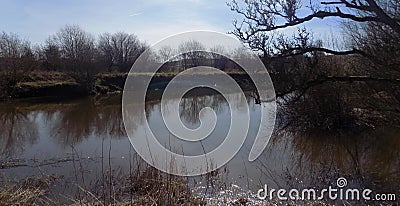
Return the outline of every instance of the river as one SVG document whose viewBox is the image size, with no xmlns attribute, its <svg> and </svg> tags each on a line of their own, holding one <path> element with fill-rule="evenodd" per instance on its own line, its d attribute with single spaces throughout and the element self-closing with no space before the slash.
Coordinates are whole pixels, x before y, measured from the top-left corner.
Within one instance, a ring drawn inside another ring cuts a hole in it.
<svg viewBox="0 0 400 206">
<path fill-rule="evenodd" d="M 100 180 L 105 178 L 105 173 L 111 174 L 115 177 L 143 168 L 145 164 L 136 154 L 125 132 L 121 110 L 121 95 L 86 97 L 73 100 L 47 99 L 35 99 L 21 100 L 0 104 L 0 136 L 1 174 L 7 179 L 22 179 L 28 176 L 46 174 L 63 177 L 52 185 L 53 189 L 70 196 L 80 196 L 76 185 L 86 188 L 93 187 Z M 212 175 L 222 187 L 209 186 L 209 177 L 199 177 L 187 178 L 194 192 L 200 195 L 220 194 L 220 190 L 228 190 L 234 186 L 236 192 L 246 194 L 254 194 L 266 184 L 271 188 L 315 188 L 320 189 L 335 185 L 338 177 L 345 177 L 352 188 L 369 188 L 378 193 L 390 192 L 399 194 L 400 188 L 400 129 L 386 126 L 381 128 L 332 132 L 327 132 L 315 130 L 307 131 L 287 125 L 283 127 L 277 126 L 267 147 L 260 157 L 254 162 L 248 162 L 248 155 L 256 134 L 260 117 L 260 106 L 249 94 L 243 99 L 239 94 L 230 94 L 235 101 L 234 110 L 239 111 L 247 103 L 250 109 L 250 128 L 245 144 L 234 158 Z M 203 142 L 203 147 L 197 143 L 185 143 L 172 138 L 163 122 L 158 98 L 153 98 L 146 103 L 146 114 L 150 127 L 157 136 L 163 136 L 159 140 L 163 145 L 167 145 L 172 151 L 181 152 L 187 155 L 195 155 L 210 151 L 222 142 L 229 128 L 230 111 L 229 106 L 222 96 L 213 93 L 190 94 L 179 100 L 180 108 L 179 113 L 182 121 L 188 128 L 197 128 L 199 124 L 199 111 L 206 106 L 213 108 L 217 116 L 217 127 Z M 278 112 L 278 119 L 285 119 L 283 115 Z M 136 127 L 140 127 L 143 122 L 138 121 Z"/>
</svg>

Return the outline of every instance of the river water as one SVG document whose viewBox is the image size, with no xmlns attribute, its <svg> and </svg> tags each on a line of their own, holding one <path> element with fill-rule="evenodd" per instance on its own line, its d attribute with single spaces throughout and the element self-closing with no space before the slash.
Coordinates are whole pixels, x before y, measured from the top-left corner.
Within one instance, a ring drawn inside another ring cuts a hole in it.
<svg viewBox="0 0 400 206">
<path fill-rule="evenodd" d="M 135 153 L 126 135 L 121 112 L 121 95 L 108 95 L 110 96 L 87 97 L 73 100 L 43 99 L 22 100 L 0 104 L 0 143 L 1 167 L 0 172 L 6 179 L 21 179 L 28 176 L 46 174 L 62 177 L 62 181 L 54 183 L 53 189 L 74 196 L 77 191 L 76 184 L 88 189 L 103 177 L 105 173 L 122 174 L 135 170 L 145 165 Z M 218 182 L 229 188 L 240 188 L 240 192 L 254 194 L 266 184 L 271 188 L 315 188 L 320 189 L 336 185 L 337 178 L 344 177 L 348 180 L 348 187 L 359 188 L 369 188 L 378 193 L 400 193 L 400 128 L 388 127 L 351 131 L 326 132 L 316 130 L 306 131 L 289 126 L 277 127 L 266 149 L 256 161 L 248 162 L 248 155 L 258 128 L 260 117 L 260 106 L 249 94 L 243 99 L 237 94 L 230 94 L 235 101 L 234 109 L 238 111 L 247 103 L 250 109 L 250 128 L 245 144 L 235 157 L 226 165 L 213 174 L 218 178 Z M 222 96 L 213 93 L 189 94 L 181 100 L 169 100 L 180 102 L 180 118 L 188 128 L 197 128 L 200 124 L 199 111 L 206 106 L 213 108 L 217 116 L 217 128 L 203 141 L 204 146 L 174 140 L 163 123 L 160 108 L 160 102 L 156 97 L 146 102 L 146 114 L 150 127 L 156 135 L 162 137 L 159 141 L 174 151 L 190 155 L 195 155 L 210 151 L 222 142 L 230 125 L 230 107 Z M 194 190 L 199 194 L 209 192 L 206 178 L 189 178 Z M 140 127 L 143 122 L 138 121 L 136 126 Z M 213 187 L 214 192 L 218 192 L 218 188 Z M 277 118 L 284 119 L 284 115 Z"/>
</svg>

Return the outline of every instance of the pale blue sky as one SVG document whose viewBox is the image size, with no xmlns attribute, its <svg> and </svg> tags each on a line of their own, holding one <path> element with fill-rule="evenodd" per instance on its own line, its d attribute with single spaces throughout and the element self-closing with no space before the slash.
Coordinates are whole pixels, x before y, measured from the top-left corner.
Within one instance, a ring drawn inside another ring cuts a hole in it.
<svg viewBox="0 0 400 206">
<path fill-rule="evenodd" d="M 193 30 L 212 30 L 226 33 L 232 30 L 232 20 L 237 16 L 232 12 L 226 4 L 226 0 L 113 0 L 7 0 L 2 0 L 0 11 L 0 31 L 13 32 L 34 43 L 41 43 L 50 35 L 55 33 L 62 27 L 67 24 L 75 24 L 80 25 L 83 29 L 96 35 L 103 32 L 111 32 L 124 31 L 136 34 L 140 39 L 152 44 L 163 38 L 176 33 Z M 323 37 L 330 35 L 331 30 L 336 32 L 337 22 L 334 20 L 323 21 L 315 21 L 309 24 L 312 29 L 318 36 Z"/>
</svg>

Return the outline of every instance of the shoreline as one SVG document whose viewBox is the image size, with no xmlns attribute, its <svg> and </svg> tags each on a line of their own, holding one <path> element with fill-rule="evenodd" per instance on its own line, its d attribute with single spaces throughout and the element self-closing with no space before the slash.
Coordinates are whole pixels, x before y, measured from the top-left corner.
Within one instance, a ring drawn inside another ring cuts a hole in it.
<svg viewBox="0 0 400 206">
<path fill-rule="evenodd" d="M 17 83 L 13 90 L 13 95 L 6 97 L 0 97 L 0 101 L 5 102 L 11 100 L 33 98 L 58 97 L 59 98 L 68 99 L 87 96 L 121 93 L 123 90 L 128 73 L 101 73 L 95 76 L 93 88 L 87 88 L 85 84 L 79 83 L 66 74 L 59 72 L 33 72 L 25 77 L 23 81 Z M 160 90 L 165 88 L 169 81 L 171 81 L 176 74 L 172 73 L 157 73 L 153 78 L 149 86 L 149 90 Z M 244 73 L 232 72 L 226 73 L 238 82 L 238 83 L 243 89 L 248 90 L 252 88 L 250 84 L 248 75 Z M 133 74 L 136 75 L 151 75 L 147 73 L 142 74 Z M 203 74 L 206 75 L 216 75 L 214 74 Z"/>
</svg>

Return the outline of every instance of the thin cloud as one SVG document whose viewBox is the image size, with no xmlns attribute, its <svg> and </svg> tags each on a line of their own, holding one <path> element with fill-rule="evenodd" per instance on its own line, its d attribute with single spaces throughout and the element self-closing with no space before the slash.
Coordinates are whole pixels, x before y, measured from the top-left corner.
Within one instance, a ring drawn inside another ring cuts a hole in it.
<svg viewBox="0 0 400 206">
<path fill-rule="evenodd" d="M 137 16 L 143 14 L 143 12 L 139 12 L 137 13 L 131 14 L 128 16 L 132 17 Z"/>
</svg>

